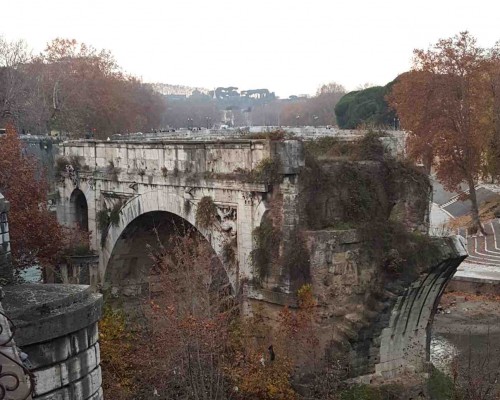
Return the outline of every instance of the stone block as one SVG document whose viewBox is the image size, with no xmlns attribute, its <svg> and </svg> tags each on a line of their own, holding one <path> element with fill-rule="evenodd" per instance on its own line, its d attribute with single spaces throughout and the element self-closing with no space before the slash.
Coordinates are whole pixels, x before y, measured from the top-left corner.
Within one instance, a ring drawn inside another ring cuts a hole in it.
<svg viewBox="0 0 500 400">
<path fill-rule="evenodd" d="M 44 394 L 36 397 L 36 400 L 73 400 L 71 396 L 70 390 L 68 386 L 63 388 L 57 389 L 49 393 Z"/>
<path fill-rule="evenodd" d="M 45 342 L 28 346 L 23 346 L 22 349 L 28 355 L 30 362 L 35 370 L 44 366 L 54 364 L 67 359 L 72 355 L 70 337 L 64 336 L 51 341 Z"/>
<path fill-rule="evenodd" d="M 60 388 L 63 386 L 61 370 L 61 366 L 58 364 L 51 367 L 40 370 L 33 372 L 34 377 L 35 381 L 35 388 L 34 392 L 36 396 L 50 392 Z"/>
<path fill-rule="evenodd" d="M 64 386 L 71 382 L 78 380 L 87 375 L 97 367 L 97 362 L 96 351 L 95 346 L 80 353 L 61 364 L 61 379 Z"/>
</svg>

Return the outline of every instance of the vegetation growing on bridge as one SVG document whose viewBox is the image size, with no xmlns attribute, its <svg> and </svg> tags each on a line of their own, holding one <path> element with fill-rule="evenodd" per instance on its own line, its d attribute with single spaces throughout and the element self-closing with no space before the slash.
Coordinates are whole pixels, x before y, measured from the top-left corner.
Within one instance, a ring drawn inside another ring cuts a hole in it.
<svg viewBox="0 0 500 400">
<path fill-rule="evenodd" d="M 97 223 L 97 227 L 101 232 L 101 246 L 104 247 L 105 242 L 110 226 L 118 226 L 120 221 L 120 216 L 121 210 L 124 204 L 122 200 L 118 199 L 111 208 L 104 208 L 98 211 L 96 215 Z"/>
<path fill-rule="evenodd" d="M 237 243 L 236 238 L 233 238 L 225 242 L 222 251 L 223 262 L 229 265 L 234 265 L 237 261 Z"/>
<path fill-rule="evenodd" d="M 277 140 L 281 140 L 289 138 L 293 137 L 292 136 L 291 134 L 282 129 L 277 129 L 267 132 L 261 132 L 249 134 L 248 133 L 245 137 L 249 139 L 256 139 Z"/>
<path fill-rule="evenodd" d="M 114 160 L 110 160 L 106 169 L 106 173 L 109 175 L 110 179 L 114 182 L 118 182 L 119 178 L 119 174 L 121 171 L 122 170 L 118 167 L 116 167 L 113 161 Z"/>
<path fill-rule="evenodd" d="M 380 140 L 384 133 L 371 131 L 359 141 L 348 144 L 328 138 L 306 143 L 306 166 L 301 175 L 302 187 L 300 195 L 306 226 L 310 229 L 335 229 L 356 228 L 372 253 L 386 272 L 399 273 L 403 271 L 403 264 L 408 270 L 413 270 L 419 265 L 427 263 L 437 253 L 435 247 L 427 235 L 419 233 L 425 226 L 430 197 L 432 193 L 429 180 L 425 173 L 406 161 L 397 159 L 388 154 Z"/>
<path fill-rule="evenodd" d="M 202 228 L 207 229 L 211 227 L 217 220 L 217 208 L 213 200 L 210 196 L 205 196 L 200 199 L 197 205 L 196 212 L 196 225 Z"/>
<path fill-rule="evenodd" d="M 274 226 L 272 220 L 268 218 L 264 218 L 259 226 L 254 229 L 253 234 L 254 242 L 255 246 L 251 253 L 251 258 L 259 279 L 262 281 L 266 280 L 269 276 L 271 272 L 273 264 L 276 263 L 279 255 L 279 247 L 281 239 L 281 233 L 280 229 Z"/>
<path fill-rule="evenodd" d="M 274 184 L 281 183 L 283 178 L 281 172 L 281 167 L 282 165 L 280 160 L 277 156 L 272 158 L 265 158 L 259 162 L 259 163 L 252 172 L 249 178 L 249 182 L 250 181 L 269 184 Z"/>
<path fill-rule="evenodd" d="M 64 176 L 68 171 L 68 167 L 72 168 L 74 172 L 75 171 L 90 170 L 89 166 L 85 165 L 83 157 L 78 155 L 71 155 L 67 156 L 57 156 L 55 160 L 55 171 L 56 177 L 60 177 Z"/>
</svg>

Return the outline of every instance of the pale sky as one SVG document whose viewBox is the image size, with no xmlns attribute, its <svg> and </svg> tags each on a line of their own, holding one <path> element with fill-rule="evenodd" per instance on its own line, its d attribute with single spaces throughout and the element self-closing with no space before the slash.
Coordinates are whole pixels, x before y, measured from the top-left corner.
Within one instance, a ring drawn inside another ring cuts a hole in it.
<svg viewBox="0 0 500 400">
<path fill-rule="evenodd" d="M 351 89 L 366 82 L 383 85 L 410 68 L 413 48 L 427 48 L 438 40 L 468 29 L 478 40 L 480 45 L 490 48 L 500 37 L 500 2 L 496 0 L 419 0 L 415 1 L 399 0 L 306 0 L 210 0 L 84 0 L 0 0 L 1 12 L 0 34 L 10 40 L 24 38 L 35 52 L 41 51 L 49 41 L 57 37 L 73 38 L 100 48 L 110 49 L 122 68 L 148 82 L 160 82 L 212 88 L 219 86 L 235 86 L 242 90 L 252 88 L 267 88 L 283 98 L 291 94 L 313 94 L 321 84 L 336 81 Z"/>
</svg>

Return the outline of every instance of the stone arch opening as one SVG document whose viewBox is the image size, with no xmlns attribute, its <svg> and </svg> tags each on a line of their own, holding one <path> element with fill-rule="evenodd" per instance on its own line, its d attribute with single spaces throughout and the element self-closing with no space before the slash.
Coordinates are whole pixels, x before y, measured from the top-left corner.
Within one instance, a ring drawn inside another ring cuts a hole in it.
<svg viewBox="0 0 500 400">
<path fill-rule="evenodd" d="M 88 216 L 88 205 L 87 200 L 84 193 L 80 189 L 76 188 L 72 193 L 70 199 L 70 213 L 71 217 L 70 219 L 73 226 L 85 231 L 89 231 Z"/>
<path fill-rule="evenodd" d="M 229 281 L 222 263 L 220 259 L 206 238 L 190 223 L 178 215 L 165 211 L 151 211 L 142 214 L 135 218 L 125 227 L 116 241 L 109 258 L 104 278 L 104 290 L 114 299 L 120 299 L 121 304 L 134 304 L 135 300 L 143 298 L 158 289 L 155 285 L 155 279 L 151 272 L 154 263 L 152 255 L 163 247 L 163 252 L 168 252 L 172 237 L 176 235 L 188 235 L 194 238 L 200 245 L 205 246 L 211 256 L 207 261 L 225 281 Z"/>
</svg>

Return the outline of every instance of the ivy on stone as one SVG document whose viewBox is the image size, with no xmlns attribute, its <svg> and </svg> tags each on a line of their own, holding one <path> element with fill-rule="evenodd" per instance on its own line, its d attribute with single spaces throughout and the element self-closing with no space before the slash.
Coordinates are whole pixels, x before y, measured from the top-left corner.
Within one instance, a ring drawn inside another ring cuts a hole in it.
<svg viewBox="0 0 500 400">
<path fill-rule="evenodd" d="M 210 196 L 203 196 L 198 203 L 196 211 L 196 225 L 200 227 L 205 229 L 209 228 L 216 222 L 217 218 L 217 208 L 213 200 Z"/>
</svg>

